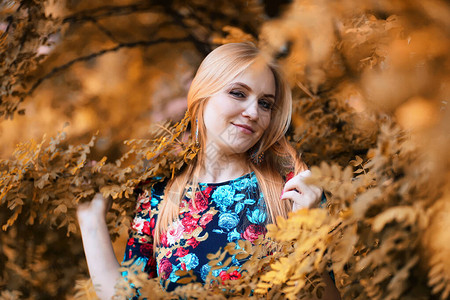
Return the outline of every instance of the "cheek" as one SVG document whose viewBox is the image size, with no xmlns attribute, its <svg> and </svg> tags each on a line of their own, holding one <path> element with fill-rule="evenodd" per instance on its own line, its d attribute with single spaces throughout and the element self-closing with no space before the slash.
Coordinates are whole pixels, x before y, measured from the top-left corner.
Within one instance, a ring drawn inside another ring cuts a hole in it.
<svg viewBox="0 0 450 300">
<path fill-rule="evenodd" d="M 271 119 L 271 114 L 269 113 L 266 114 L 261 116 L 260 119 L 260 125 L 264 132 L 268 127 L 269 127 Z"/>
</svg>

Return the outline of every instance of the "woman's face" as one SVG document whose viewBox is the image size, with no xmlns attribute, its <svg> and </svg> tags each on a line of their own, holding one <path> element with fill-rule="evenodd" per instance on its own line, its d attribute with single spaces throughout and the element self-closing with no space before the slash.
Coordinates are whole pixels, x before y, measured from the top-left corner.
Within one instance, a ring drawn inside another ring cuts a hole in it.
<svg viewBox="0 0 450 300">
<path fill-rule="evenodd" d="M 276 90 L 274 76 L 271 70 L 267 66 L 259 64 L 251 64 L 246 70 L 236 77 L 221 90 L 209 98 L 204 109 L 204 122 L 206 129 L 206 151 L 211 147 L 217 151 L 228 154 L 244 153 L 258 142 L 261 137 L 270 124 L 271 116 L 271 111 L 274 105 Z"/>
</svg>

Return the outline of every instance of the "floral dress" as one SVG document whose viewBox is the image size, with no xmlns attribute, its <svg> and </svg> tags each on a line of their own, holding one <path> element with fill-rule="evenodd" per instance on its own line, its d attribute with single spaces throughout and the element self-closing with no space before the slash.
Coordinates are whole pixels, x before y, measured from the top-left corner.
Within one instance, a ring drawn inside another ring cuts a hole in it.
<svg viewBox="0 0 450 300">
<path fill-rule="evenodd" d="M 154 230 L 165 188 L 167 181 L 154 184 L 150 191 L 143 189 L 139 191 L 137 208 L 130 232 L 130 236 L 125 251 L 124 262 L 138 266 L 152 277 L 160 276 L 162 286 L 167 286 L 167 290 L 171 291 L 176 287 L 179 277 L 174 273 L 178 270 L 192 270 L 198 281 L 204 283 L 211 268 L 208 264 L 207 254 L 216 252 L 231 242 L 242 240 L 254 241 L 261 235 L 266 233 L 267 214 L 264 199 L 259 187 L 256 176 L 253 172 L 235 179 L 219 183 L 199 183 L 200 190 L 194 195 L 189 189 L 180 203 L 179 218 L 170 225 L 166 233 L 162 234 L 154 256 L 153 255 L 153 238 Z M 223 279 L 236 279 L 241 277 L 239 270 L 244 261 L 232 257 L 232 261 L 227 267 L 212 271 L 214 276 L 219 276 Z M 225 271 L 232 266 L 236 267 L 235 271 L 229 273 Z M 127 277 L 124 271 L 123 276 Z"/>
</svg>

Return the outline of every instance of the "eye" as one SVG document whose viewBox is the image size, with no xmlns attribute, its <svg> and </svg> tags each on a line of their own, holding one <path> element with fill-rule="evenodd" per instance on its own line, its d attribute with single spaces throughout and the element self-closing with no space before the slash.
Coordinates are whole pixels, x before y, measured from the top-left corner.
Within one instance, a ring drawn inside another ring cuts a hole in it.
<svg viewBox="0 0 450 300">
<path fill-rule="evenodd" d="M 274 104 L 270 101 L 265 99 L 261 99 L 258 101 L 259 105 L 263 108 L 261 109 L 268 111 L 272 109 L 273 105 Z"/>
<path fill-rule="evenodd" d="M 236 98 L 244 98 L 246 97 L 245 93 L 242 92 L 238 90 L 232 90 L 228 93 L 231 95 Z"/>
</svg>

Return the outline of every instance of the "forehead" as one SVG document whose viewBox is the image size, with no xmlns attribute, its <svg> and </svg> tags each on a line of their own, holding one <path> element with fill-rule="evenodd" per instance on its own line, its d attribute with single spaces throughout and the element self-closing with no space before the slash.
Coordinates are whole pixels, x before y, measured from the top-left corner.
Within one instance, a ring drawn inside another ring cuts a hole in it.
<svg viewBox="0 0 450 300">
<path fill-rule="evenodd" d="M 252 64 L 232 80 L 231 80 L 230 84 L 240 82 L 245 84 L 255 91 L 255 92 L 274 95 L 276 90 L 275 81 L 274 75 L 271 69 L 265 64 L 257 64 Z"/>
</svg>

